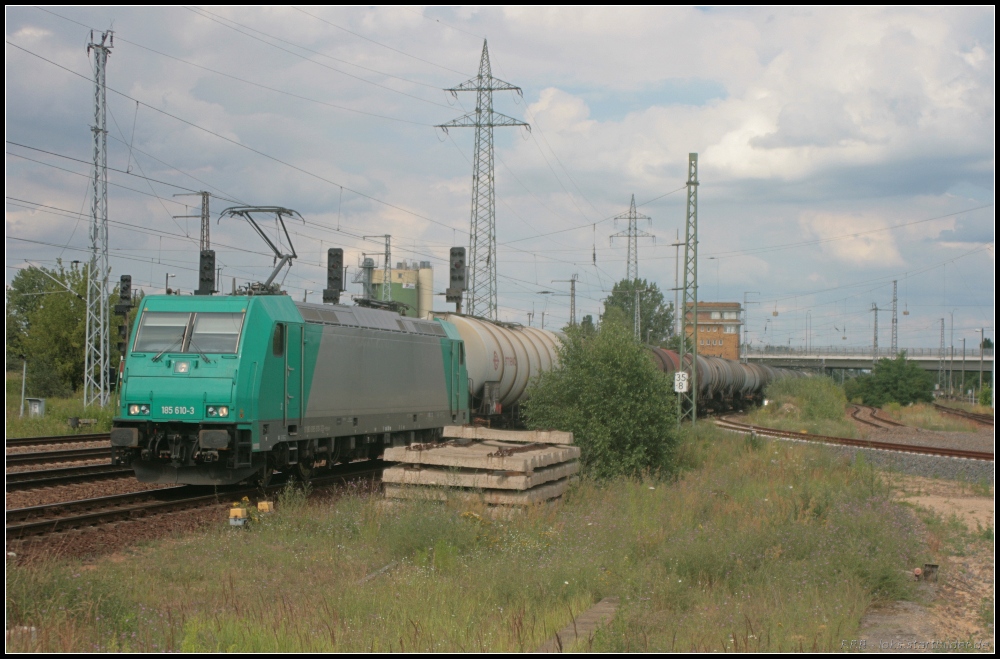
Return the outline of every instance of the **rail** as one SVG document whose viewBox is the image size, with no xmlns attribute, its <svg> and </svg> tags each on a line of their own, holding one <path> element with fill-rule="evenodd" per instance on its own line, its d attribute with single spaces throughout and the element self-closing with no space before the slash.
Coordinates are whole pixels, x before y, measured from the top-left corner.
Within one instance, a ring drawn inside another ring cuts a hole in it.
<svg viewBox="0 0 1000 659">
<path fill-rule="evenodd" d="M 970 412 L 934 403 L 934 406 L 938 411 L 968 419 L 989 426 L 994 426 L 994 418 L 989 415 Z"/>
<path fill-rule="evenodd" d="M 146 516 L 228 502 L 246 495 L 261 494 L 261 488 L 251 487 L 218 489 L 202 486 L 183 485 L 155 490 L 115 495 L 8 510 L 6 517 L 6 534 L 8 539 L 21 538 L 141 518 Z M 380 460 L 351 463 L 337 467 L 332 474 L 310 479 L 314 487 L 324 487 L 379 474 L 387 463 Z M 281 490 L 285 483 L 275 483 L 264 490 L 270 495 Z"/>
<path fill-rule="evenodd" d="M 92 434 L 29 437 L 13 438 L 5 438 L 5 444 L 7 448 L 16 447 L 43 445 L 80 443 L 102 441 L 110 441 L 110 433 L 94 433 Z"/>
<path fill-rule="evenodd" d="M 763 427 L 737 422 L 722 416 L 714 422 L 721 428 L 743 433 L 753 433 L 765 436 L 848 446 L 928 455 L 990 461 L 994 461 L 994 454 L 987 452 L 911 445 L 888 442 L 880 442 L 867 439 L 859 439 L 834 437 L 789 431 Z"/>
<path fill-rule="evenodd" d="M 131 467 L 122 467 L 109 464 L 102 464 L 79 467 L 71 467 L 17 472 L 6 475 L 6 492 L 12 492 L 61 485 L 92 482 L 133 476 L 134 472 Z"/>
</svg>

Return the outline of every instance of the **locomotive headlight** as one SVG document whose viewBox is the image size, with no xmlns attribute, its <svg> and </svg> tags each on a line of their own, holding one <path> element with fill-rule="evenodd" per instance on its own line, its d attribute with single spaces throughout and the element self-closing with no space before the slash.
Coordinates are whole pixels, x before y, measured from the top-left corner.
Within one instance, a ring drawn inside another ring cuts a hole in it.
<svg viewBox="0 0 1000 659">
<path fill-rule="evenodd" d="M 128 404 L 128 413 L 130 416 L 149 415 L 149 404 Z"/>
<path fill-rule="evenodd" d="M 217 406 L 213 405 L 206 408 L 206 416 L 211 417 L 217 417 L 226 418 L 229 414 L 229 410 L 228 406 Z"/>
<path fill-rule="evenodd" d="M 186 361 L 179 361 L 174 364 L 174 369 L 173 369 L 175 373 L 188 373 L 190 370 L 190 362 Z"/>
</svg>

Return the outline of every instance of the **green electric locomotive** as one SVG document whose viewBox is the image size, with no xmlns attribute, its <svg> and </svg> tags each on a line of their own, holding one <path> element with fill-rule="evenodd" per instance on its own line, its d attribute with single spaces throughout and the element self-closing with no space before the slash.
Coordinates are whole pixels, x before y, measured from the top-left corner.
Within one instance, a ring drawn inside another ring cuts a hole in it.
<svg viewBox="0 0 1000 659">
<path fill-rule="evenodd" d="M 406 318 L 393 312 L 357 306 L 296 303 L 285 295 L 237 295 L 229 296 L 149 296 L 144 299 L 128 345 L 120 387 L 120 408 L 111 435 L 114 464 L 133 466 L 140 482 L 224 485 L 250 480 L 266 483 L 274 471 L 296 471 L 307 478 L 315 467 L 378 456 L 386 446 L 437 440 L 444 425 L 469 423 L 469 385 L 464 344 L 455 326 L 447 321 Z"/>
</svg>

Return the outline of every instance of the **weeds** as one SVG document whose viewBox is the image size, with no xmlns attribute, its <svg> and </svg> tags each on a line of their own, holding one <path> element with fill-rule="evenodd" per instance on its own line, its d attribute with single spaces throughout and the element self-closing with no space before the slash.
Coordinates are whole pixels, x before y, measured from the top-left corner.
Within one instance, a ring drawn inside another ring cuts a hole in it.
<svg viewBox="0 0 1000 659">
<path fill-rule="evenodd" d="M 619 596 L 622 603 L 614 620 L 575 648 L 598 651 L 781 650 L 833 650 L 856 630 L 860 617 L 871 601 L 911 596 L 903 568 L 922 563 L 923 553 L 907 509 L 893 504 L 876 472 L 862 462 L 852 466 L 819 449 L 764 440 L 746 441 L 701 424 L 679 447 L 684 469 L 669 482 L 652 478 L 578 483 L 556 506 L 538 506 L 510 519 L 491 519 L 481 507 L 463 507 L 419 501 L 392 504 L 365 492 L 332 500 L 289 488 L 278 498 L 278 509 L 247 532 L 232 533 L 222 520 L 216 531 L 142 549 L 123 560 L 102 559 L 86 570 L 77 562 L 7 567 L 7 616 L 9 624 L 37 627 L 37 639 L 11 638 L 8 651 L 419 651 L 424 652 L 531 651 L 604 596 Z"/>
<path fill-rule="evenodd" d="M 855 425 L 845 418 L 846 399 L 842 388 L 827 377 L 797 379 L 781 379 L 768 386 L 765 394 L 768 400 L 768 404 L 755 410 L 749 415 L 751 423 L 766 427 L 831 436 L 855 438 L 859 436 Z"/>
<path fill-rule="evenodd" d="M 977 430 L 977 425 L 970 421 L 966 421 L 953 415 L 949 415 L 938 412 L 931 404 L 917 403 L 906 406 L 902 406 L 896 403 L 891 403 L 882 408 L 889 417 L 897 420 L 909 426 L 930 430 L 965 432 Z"/>
<path fill-rule="evenodd" d="M 12 374 L 8 373 L 6 381 L 6 436 L 13 438 L 18 437 L 80 434 L 106 432 L 110 431 L 112 419 L 116 411 L 114 405 L 103 408 L 97 406 L 83 407 L 82 394 L 69 398 L 50 397 L 45 399 L 45 417 L 29 417 L 26 406 L 23 418 L 20 413 L 21 397 L 21 373 Z M 68 421 L 72 417 L 96 420 L 95 424 L 82 426 L 76 429 L 70 427 Z M 26 395 L 32 396 L 29 390 Z"/>
</svg>

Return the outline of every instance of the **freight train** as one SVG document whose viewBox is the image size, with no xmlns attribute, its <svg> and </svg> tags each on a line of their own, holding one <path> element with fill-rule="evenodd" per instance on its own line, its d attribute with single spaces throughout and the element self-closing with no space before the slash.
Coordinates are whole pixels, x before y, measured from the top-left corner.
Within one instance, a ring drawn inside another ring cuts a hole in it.
<svg viewBox="0 0 1000 659">
<path fill-rule="evenodd" d="M 213 296 L 148 296 L 142 300 L 121 375 L 119 408 L 111 434 L 113 464 L 132 466 L 140 482 L 222 485 L 250 481 L 266 484 L 275 471 L 294 472 L 308 480 L 313 470 L 380 455 L 385 447 L 437 441 L 445 425 L 470 423 L 474 415 L 510 423 L 532 378 L 556 365 L 559 334 L 534 328 L 490 322 L 456 314 L 440 314 L 430 319 L 409 318 L 387 310 L 357 306 L 297 303 L 284 294 Z M 772 369 L 699 356 L 697 363 L 700 395 L 710 405 L 740 405 L 758 396 L 767 382 L 782 374 Z M 678 369 L 677 354 L 652 347 L 651 356 L 665 373 Z"/>
<path fill-rule="evenodd" d="M 761 403 L 766 386 L 777 379 L 804 377 L 804 372 L 787 369 L 776 368 L 760 364 L 742 363 L 717 357 L 698 355 L 695 361 L 697 377 L 699 411 L 705 412 L 712 411 L 717 412 L 732 409 L 741 409 Z M 656 347 L 650 347 L 650 356 L 658 369 L 669 376 L 680 370 L 680 358 L 677 352 Z M 684 370 L 691 373 L 689 356 Z"/>
</svg>

